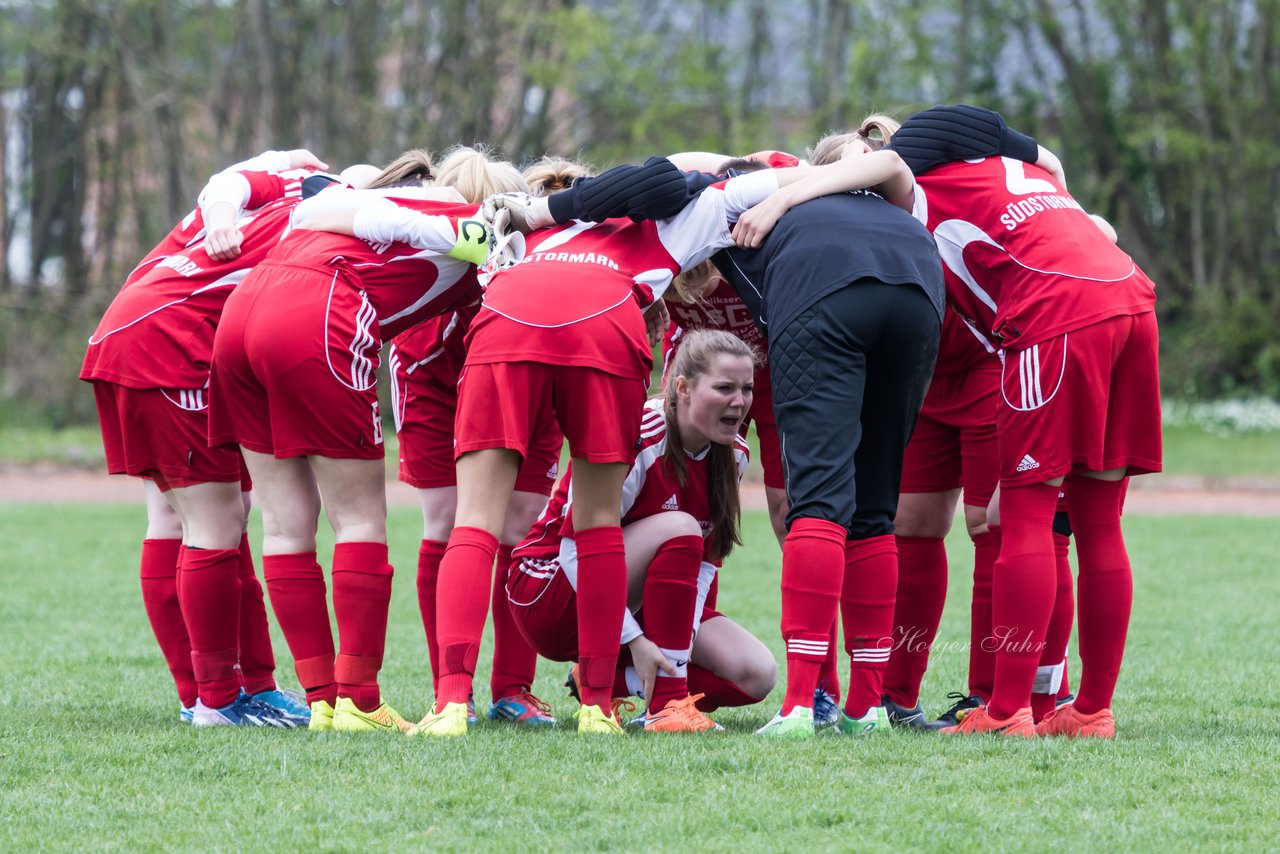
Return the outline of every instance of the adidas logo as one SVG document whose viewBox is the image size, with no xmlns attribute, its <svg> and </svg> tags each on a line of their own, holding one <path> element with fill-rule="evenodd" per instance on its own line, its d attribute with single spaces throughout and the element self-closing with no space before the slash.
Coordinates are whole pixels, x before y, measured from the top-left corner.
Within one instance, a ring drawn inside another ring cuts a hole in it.
<svg viewBox="0 0 1280 854">
<path fill-rule="evenodd" d="M 551 480 L 555 480 L 558 474 L 558 461 L 550 467 L 546 474 L 546 478 Z"/>
<path fill-rule="evenodd" d="M 663 503 L 661 509 L 665 511 L 674 511 L 679 509 L 677 497 L 673 494 L 668 500 Z"/>
<path fill-rule="evenodd" d="M 1032 470 L 1040 467 L 1040 464 L 1027 453 L 1022 459 L 1016 468 L 1016 472 L 1023 472 Z"/>
</svg>

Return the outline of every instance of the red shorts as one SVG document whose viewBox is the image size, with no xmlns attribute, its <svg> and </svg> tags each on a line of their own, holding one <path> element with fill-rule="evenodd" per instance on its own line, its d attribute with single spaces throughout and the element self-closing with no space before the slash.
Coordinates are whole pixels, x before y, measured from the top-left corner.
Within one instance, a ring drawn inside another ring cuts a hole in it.
<svg viewBox="0 0 1280 854">
<path fill-rule="evenodd" d="M 571 456 L 595 463 L 630 463 L 634 457 L 647 391 L 647 380 L 619 377 L 590 367 L 558 366 L 532 362 L 465 365 L 458 384 L 458 400 L 455 427 L 455 455 L 489 448 L 506 448 L 518 451 L 526 460 L 532 456 L 536 444 L 559 424 L 569 445 Z"/>
<path fill-rule="evenodd" d="M 905 493 L 931 493 L 963 488 L 963 503 L 970 506 L 987 507 L 999 480 L 999 456 L 996 426 L 1001 376 L 1000 361 L 992 357 L 963 371 L 934 376 L 915 428 L 905 449 L 900 492 Z"/>
<path fill-rule="evenodd" d="M 392 395 L 399 446 L 399 479 L 416 488 L 439 488 L 456 486 L 454 427 L 458 401 L 457 377 L 449 371 L 433 370 L 414 370 L 414 365 L 405 365 L 398 359 L 392 358 Z M 516 481 L 515 490 L 549 496 L 556 482 L 563 437 L 558 427 L 553 422 L 532 437 Z"/>
<path fill-rule="evenodd" d="M 578 638 L 576 592 L 561 565 L 562 557 L 550 560 L 523 560 L 513 562 L 508 571 L 507 592 L 512 614 L 522 633 L 539 655 L 555 661 L 576 661 L 578 654 Z M 699 625 L 724 614 L 715 609 L 709 598 L 700 615 Z"/>
<path fill-rule="evenodd" d="M 772 405 L 772 394 L 769 370 L 767 365 L 756 369 L 754 376 L 753 402 L 748 414 L 748 420 L 754 423 L 759 444 L 760 460 L 763 471 L 764 484 L 770 488 L 785 489 L 785 481 L 778 429 L 774 416 Z"/>
<path fill-rule="evenodd" d="M 557 560 L 522 560 L 513 562 L 508 570 L 507 591 L 512 616 L 522 633 L 539 655 L 555 661 L 575 661 L 578 656 L 578 641 L 576 591 Z"/>
<path fill-rule="evenodd" d="M 267 261 L 256 268 L 228 298 L 214 341 L 210 396 L 209 441 L 213 445 L 238 444 L 253 451 L 281 458 L 315 455 L 334 458 L 382 459 L 383 439 L 376 384 L 381 343 L 376 314 L 365 296 L 336 269 Z"/>
<path fill-rule="evenodd" d="M 251 489 L 252 484 L 240 452 L 226 448 L 210 448 L 207 439 L 208 394 L 205 390 L 137 389 L 96 380 L 93 384 L 109 473 L 125 474 L 152 479 L 162 491 L 204 483 L 240 482 L 244 491 Z"/>
<path fill-rule="evenodd" d="M 1154 312 L 1137 315 L 1117 316 L 1017 351 L 1005 351 L 1002 381 L 1002 404 L 998 406 L 998 426 L 1002 484 L 1013 486 L 1046 481 L 1084 471 L 1101 471 L 1126 468 L 1130 475 L 1156 472 L 1162 469 L 1161 418 L 1158 360 L 1158 331 Z"/>
</svg>

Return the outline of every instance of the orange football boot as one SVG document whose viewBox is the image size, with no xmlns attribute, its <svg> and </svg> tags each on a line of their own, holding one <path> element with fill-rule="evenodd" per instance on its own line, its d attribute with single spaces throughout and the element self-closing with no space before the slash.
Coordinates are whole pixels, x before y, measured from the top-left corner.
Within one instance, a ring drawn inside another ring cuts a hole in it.
<svg viewBox="0 0 1280 854">
<path fill-rule="evenodd" d="M 983 705 L 967 713 L 957 725 L 941 729 L 940 733 L 969 735 L 978 734 L 989 734 L 1013 737 L 1033 738 L 1038 735 L 1030 707 L 1020 709 L 1007 719 L 996 719 L 989 714 L 987 705 Z"/>
<path fill-rule="evenodd" d="M 659 712 L 645 714 L 644 732 L 691 732 L 724 731 L 722 727 L 696 708 L 696 702 L 705 695 L 698 694 L 679 699 L 670 700 Z"/>
<path fill-rule="evenodd" d="M 1070 738 L 1084 737 L 1101 738 L 1115 738 L 1115 723 L 1113 713 L 1108 707 L 1089 715 L 1082 714 L 1075 709 L 1073 704 L 1067 704 L 1048 713 L 1036 727 L 1036 733 L 1041 736 L 1064 736 Z"/>
</svg>

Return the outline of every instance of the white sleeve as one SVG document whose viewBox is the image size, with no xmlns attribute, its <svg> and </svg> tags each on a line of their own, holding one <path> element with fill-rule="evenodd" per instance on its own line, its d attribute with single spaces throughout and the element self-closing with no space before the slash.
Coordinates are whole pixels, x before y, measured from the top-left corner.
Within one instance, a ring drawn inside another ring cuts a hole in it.
<svg viewBox="0 0 1280 854">
<path fill-rule="evenodd" d="M 913 176 L 913 198 L 911 215 L 923 225 L 928 226 L 928 205 L 926 195 L 922 187 L 915 181 Z"/>
<path fill-rule="evenodd" d="M 278 150 L 269 150 L 226 168 L 223 172 L 248 171 L 263 171 L 276 173 L 285 171 L 291 168 L 290 152 Z"/>
<path fill-rule="evenodd" d="M 457 239 L 457 231 L 449 218 L 429 215 L 401 207 L 385 199 L 378 198 L 363 206 L 357 211 L 352 222 L 353 235 L 374 244 L 404 242 L 416 248 L 445 254 L 452 250 Z"/>
<path fill-rule="evenodd" d="M 625 645 L 637 638 L 643 635 L 643 631 L 634 616 L 629 609 L 624 609 L 623 626 L 621 637 L 621 645 Z"/>
<path fill-rule="evenodd" d="M 777 176 L 772 168 L 729 179 L 722 187 L 709 187 L 677 214 L 671 218 L 657 221 L 658 234 L 663 246 L 682 269 L 688 269 L 722 249 L 734 244 L 729 227 L 747 210 L 762 201 L 778 188 Z"/>
<path fill-rule="evenodd" d="M 693 614 L 693 628 L 695 637 L 701 622 L 701 616 L 713 582 L 718 571 L 716 565 L 704 560 L 701 564 L 697 581 L 697 595 L 695 608 Z"/>
<path fill-rule="evenodd" d="M 204 215 L 214 205 L 220 203 L 228 203 L 235 209 L 237 218 L 243 213 L 251 195 L 252 189 L 247 178 L 238 172 L 229 172 L 225 171 L 212 176 L 200 193 L 198 199 L 198 205 Z"/>
</svg>

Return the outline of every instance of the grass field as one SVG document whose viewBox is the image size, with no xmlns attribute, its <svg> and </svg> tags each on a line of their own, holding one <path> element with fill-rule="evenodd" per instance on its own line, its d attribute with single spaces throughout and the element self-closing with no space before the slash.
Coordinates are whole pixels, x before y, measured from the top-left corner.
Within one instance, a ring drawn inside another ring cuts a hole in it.
<svg viewBox="0 0 1280 854">
<path fill-rule="evenodd" d="M 1179 475 L 1226 476 L 1246 476 L 1264 478 L 1280 478 L 1280 430 L 1265 429 L 1213 432 L 1195 424 L 1180 423 L 1164 426 L 1166 472 Z M 0 462 L 23 464 L 44 463 L 99 469 L 104 467 L 101 439 L 96 426 L 71 427 L 60 430 L 11 426 L 0 426 Z M 389 425 L 385 433 L 389 476 L 395 477 L 396 446 L 394 433 Z M 757 479 L 759 474 L 754 431 L 748 437 L 752 445 L 752 467 Z"/>
<path fill-rule="evenodd" d="M 1136 605 L 1126 667 L 1115 704 L 1121 736 L 1114 742 L 951 740 L 899 732 L 884 740 L 818 739 L 808 743 L 764 743 L 749 734 L 776 711 L 779 694 L 757 707 L 715 714 L 730 732 L 717 736 L 584 739 L 571 732 L 522 732 L 483 723 L 466 739 L 451 742 L 291 731 L 199 731 L 177 724 L 177 701 L 141 609 L 135 566 L 143 511 L 119 506 L 0 505 L 5 540 L 0 575 L 4 691 L 0 695 L 0 850 L 356 850 L 360 849 L 675 850 L 1057 850 L 1270 850 L 1280 846 L 1280 756 L 1276 603 L 1280 598 L 1280 526 L 1273 520 L 1176 518 L 1127 520 L 1136 573 Z M 430 681 L 412 582 L 418 520 L 408 509 L 392 511 L 392 560 L 399 566 L 383 684 L 391 701 L 414 718 L 426 711 Z M 778 553 L 762 513 L 746 520 L 747 544 L 724 571 L 720 606 L 778 650 Z M 948 691 L 962 688 L 966 664 L 968 555 L 956 538 L 952 596 L 940 638 L 949 643 L 926 678 L 924 701 L 936 712 Z M 565 667 L 544 661 L 536 690 L 566 716 L 572 708 L 559 687 Z M 277 638 L 281 682 L 294 684 L 284 644 Z M 477 694 L 487 700 L 487 677 L 482 673 Z"/>
</svg>

